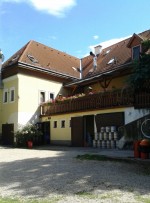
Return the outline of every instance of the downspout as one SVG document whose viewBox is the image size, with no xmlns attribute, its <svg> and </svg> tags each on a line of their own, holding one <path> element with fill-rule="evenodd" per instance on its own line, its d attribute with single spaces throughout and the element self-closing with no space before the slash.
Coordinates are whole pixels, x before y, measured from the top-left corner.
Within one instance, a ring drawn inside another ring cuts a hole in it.
<svg viewBox="0 0 150 203">
<path fill-rule="evenodd" d="M 1 72 L 2 67 L 2 63 L 4 59 L 4 56 L 0 48 L 0 116 L 1 114 L 0 119 L 1 131 L 2 129 L 2 102 L 3 98 L 2 100 L 3 95 L 2 90 L 3 87 L 2 82 L 2 73 L 1 75 L 2 70 Z M 1 140 L 2 133 L 0 130 L 0 138 Z"/>
<path fill-rule="evenodd" d="M 80 59 L 80 79 L 82 79 L 82 59 Z"/>
<path fill-rule="evenodd" d="M 4 88 L 3 87 L 2 82 L 2 63 L 4 60 L 4 56 L 0 48 L 0 89 Z"/>
</svg>

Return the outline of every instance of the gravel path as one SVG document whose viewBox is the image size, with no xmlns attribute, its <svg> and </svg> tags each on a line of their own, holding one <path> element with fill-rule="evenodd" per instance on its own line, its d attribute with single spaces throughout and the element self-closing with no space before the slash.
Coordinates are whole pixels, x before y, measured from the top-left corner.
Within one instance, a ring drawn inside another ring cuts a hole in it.
<svg viewBox="0 0 150 203">
<path fill-rule="evenodd" d="M 123 203 L 146 202 L 146 200 L 150 200 L 150 162 L 144 166 L 133 163 L 124 163 L 108 161 L 93 161 L 79 160 L 74 157 L 80 154 L 85 154 L 85 151 L 71 150 L 64 150 L 60 148 L 59 150 L 36 150 L 4 148 L 0 147 L 0 197 L 11 197 L 28 198 L 49 199 L 53 202 L 65 203 L 76 202 L 94 202 L 113 203 L 119 202 Z"/>
</svg>

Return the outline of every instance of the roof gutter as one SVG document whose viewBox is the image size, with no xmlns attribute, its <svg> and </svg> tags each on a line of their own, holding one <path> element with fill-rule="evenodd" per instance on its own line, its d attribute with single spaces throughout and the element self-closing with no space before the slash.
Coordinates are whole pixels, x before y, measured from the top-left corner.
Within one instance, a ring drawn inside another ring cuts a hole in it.
<svg viewBox="0 0 150 203">
<path fill-rule="evenodd" d="M 97 79 L 102 76 L 107 75 L 108 75 L 115 72 L 119 70 L 121 70 L 127 66 L 131 65 L 133 63 L 131 62 L 128 63 L 124 65 L 116 66 L 118 67 L 114 70 L 103 72 L 97 75 L 94 75 L 91 77 L 80 80 L 79 80 L 72 82 L 69 83 L 64 85 L 65 87 L 69 87 L 69 86 L 82 84 L 82 83 L 90 81 L 94 79 Z"/>
<path fill-rule="evenodd" d="M 77 77 L 75 77 L 65 74 L 63 74 L 59 72 L 51 70 L 46 69 L 41 67 L 29 65 L 28 63 L 20 62 L 18 60 L 18 66 L 22 67 L 26 69 L 28 69 L 32 70 L 30 69 L 42 72 L 55 76 L 64 78 L 69 79 L 77 79 Z"/>
</svg>

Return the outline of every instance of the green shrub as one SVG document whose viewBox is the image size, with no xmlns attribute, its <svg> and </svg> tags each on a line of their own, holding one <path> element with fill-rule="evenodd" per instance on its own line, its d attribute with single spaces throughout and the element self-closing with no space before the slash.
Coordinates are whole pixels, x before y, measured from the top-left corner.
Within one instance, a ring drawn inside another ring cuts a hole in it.
<svg viewBox="0 0 150 203">
<path fill-rule="evenodd" d="M 16 145 L 19 146 L 23 146 L 24 148 L 27 144 L 27 141 L 32 141 L 34 145 L 36 145 L 40 143 L 41 138 L 43 134 L 38 128 L 36 125 L 28 124 L 26 125 L 22 128 L 19 130 L 15 132 L 16 141 Z"/>
</svg>

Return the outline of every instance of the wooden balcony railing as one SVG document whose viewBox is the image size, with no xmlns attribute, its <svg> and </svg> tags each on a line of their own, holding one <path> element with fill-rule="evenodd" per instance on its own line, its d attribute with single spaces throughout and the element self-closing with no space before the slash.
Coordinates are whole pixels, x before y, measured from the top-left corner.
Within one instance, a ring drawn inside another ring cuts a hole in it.
<svg viewBox="0 0 150 203">
<path fill-rule="evenodd" d="M 148 109 L 149 108 L 150 110 L 150 92 L 140 92 L 136 94 L 135 93 L 134 100 L 134 106 L 136 109 L 147 108 Z"/>
<path fill-rule="evenodd" d="M 91 95 L 87 95 L 82 97 L 77 98 L 63 101 L 59 101 L 59 103 L 56 102 L 52 104 L 46 103 L 42 105 L 41 106 L 41 115 L 47 115 L 47 116 L 55 114 L 60 114 L 72 112 L 85 111 L 99 109 L 113 108 L 120 107 L 129 106 L 133 106 L 134 104 L 134 100 L 133 91 L 130 90 L 132 89 L 127 89 L 123 91 L 122 90 L 112 91 L 113 92 L 96 93 Z"/>
</svg>

